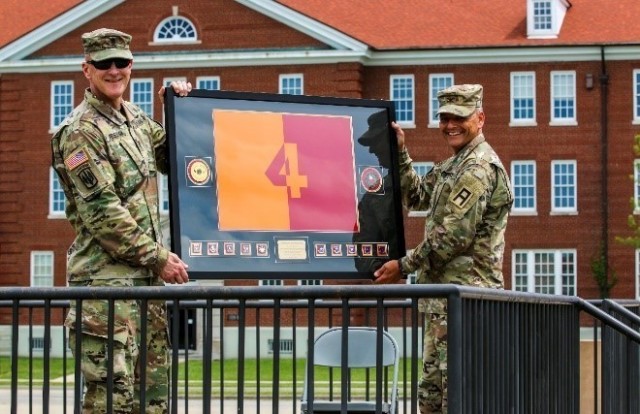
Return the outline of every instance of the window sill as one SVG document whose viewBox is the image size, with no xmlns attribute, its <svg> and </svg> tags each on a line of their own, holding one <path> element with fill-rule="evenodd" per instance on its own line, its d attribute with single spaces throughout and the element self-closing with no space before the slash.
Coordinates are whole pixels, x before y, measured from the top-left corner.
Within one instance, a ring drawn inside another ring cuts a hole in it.
<svg viewBox="0 0 640 414">
<path fill-rule="evenodd" d="M 518 211 L 510 210 L 512 211 L 508 214 L 511 216 L 536 216 L 538 215 L 537 211 Z"/>
<path fill-rule="evenodd" d="M 557 121 L 553 121 L 549 122 L 549 126 L 577 126 L 578 124 L 576 120 L 565 120 L 567 121 L 555 120 Z"/>
<path fill-rule="evenodd" d="M 537 122 L 535 121 L 512 121 L 507 125 L 510 127 L 534 127 L 538 126 Z"/>
<path fill-rule="evenodd" d="M 555 216 L 574 216 L 578 215 L 578 212 L 576 211 L 550 211 L 550 215 Z"/>
<path fill-rule="evenodd" d="M 397 123 L 401 128 L 406 129 L 414 129 L 416 128 L 416 124 L 413 122 L 403 122 L 397 121 Z"/>
</svg>

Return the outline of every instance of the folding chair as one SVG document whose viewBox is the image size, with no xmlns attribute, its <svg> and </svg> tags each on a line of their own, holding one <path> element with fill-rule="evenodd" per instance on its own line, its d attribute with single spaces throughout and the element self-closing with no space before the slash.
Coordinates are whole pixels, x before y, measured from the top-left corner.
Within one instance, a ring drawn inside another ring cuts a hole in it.
<svg viewBox="0 0 640 414">
<path fill-rule="evenodd" d="M 317 385 L 309 383 L 309 371 L 319 367 L 339 368 L 343 367 L 342 360 L 343 340 L 342 335 L 343 328 L 332 328 L 319 335 L 314 341 L 313 352 L 313 365 L 308 361 L 301 403 L 301 412 L 305 414 L 328 413 L 341 413 L 341 399 L 347 399 L 347 413 L 376 413 L 376 388 L 374 383 L 373 392 L 367 390 L 366 394 L 370 399 L 352 399 L 354 385 L 351 379 L 356 370 L 364 371 L 368 369 L 373 369 L 369 374 L 382 383 L 381 406 L 381 413 L 395 414 L 397 407 L 397 389 L 399 358 L 399 348 L 394 338 L 386 331 L 382 331 L 382 366 L 377 370 L 377 349 L 378 333 L 375 328 L 361 327 L 349 327 L 347 331 L 347 360 L 344 365 L 348 370 L 349 384 L 344 384 L 340 381 L 342 391 L 338 397 L 328 400 L 315 398 Z M 389 380 L 385 381 L 385 367 L 392 367 L 391 389 L 388 389 Z M 308 400 L 308 393 L 313 386 L 314 396 L 312 404 Z M 319 382 L 314 370 L 314 382 Z"/>
</svg>

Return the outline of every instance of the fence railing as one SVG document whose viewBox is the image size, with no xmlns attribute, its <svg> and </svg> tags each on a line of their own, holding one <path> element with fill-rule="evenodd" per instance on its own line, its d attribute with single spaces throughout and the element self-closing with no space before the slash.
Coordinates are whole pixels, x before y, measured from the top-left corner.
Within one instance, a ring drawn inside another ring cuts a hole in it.
<svg viewBox="0 0 640 414">
<path fill-rule="evenodd" d="M 448 302 L 448 396 L 450 413 L 638 413 L 638 315 L 607 300 L 599 307 L 575 297 L 543 295 L 446 285 L 327 285 L 323 286 L 221 287 L 69 288 L 0 288 L 0 410 L 11 412 L 80 412 L 83 387 L 78 361 L 73 359 L 67 347 L 68 331 L 61 326 L 71 300 L 106 299 L 113 305 L 116 300 L 137 299 L 143 304 L 150 300 L 166 300 L 170 313 L 170 334 L 173 344 L 171 373 L 171 413 L 298 413 L 308 365 L 313 364 L 313 339 L 330 327 L 368 326 L 390 333 L 399 345 L 400 357 L 398 396 L 400 413 L 417 413 L 417 386 L 421 371 L 423 318 L 418 309 L 421 298 L 445 298 Z M 361 375 L 348 375 L 330 370 L 314 379 L 326 385 L 324 393 L 316 388 L 310 395 L 342 401 L 358 398 L 380 400 L 388 397 L 389 375 L 380 367 Z M 593 380 L 584 388 L 584 368 L 592 367 Z M 596 350 L 588 361 L 583 354 L 586 345 Z M 593 338 L 585 341 L 584 331 L 594 330 Z"/>
</svg>

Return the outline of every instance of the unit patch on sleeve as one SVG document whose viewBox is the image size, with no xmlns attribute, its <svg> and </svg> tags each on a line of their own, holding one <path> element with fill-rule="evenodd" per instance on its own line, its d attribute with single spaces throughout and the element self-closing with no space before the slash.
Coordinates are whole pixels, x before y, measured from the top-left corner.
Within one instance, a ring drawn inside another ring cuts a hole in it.
<svg viewBox="0 0 640 414">
<path fill-rule="evenodd" d="M 69 177 L 80 196 L 87 199 L 101 190 L 108 185 L 108 181 L 102 171 L 92 157 L 89 151 L 85 148 L 80 148 L 67 157 L 64 162 L 69 172 Z"/>
<path fill-rule="evenodd" d="M 449 198 L 449 203 L 452 209 L 455 213 L 462 214 L 466 213 L 470 207 L 474 205 L 484 190 L 484 187 L 479 179 L 473 175 L 465 174 L 458 181 L 454 187 Z"/>
</svg>

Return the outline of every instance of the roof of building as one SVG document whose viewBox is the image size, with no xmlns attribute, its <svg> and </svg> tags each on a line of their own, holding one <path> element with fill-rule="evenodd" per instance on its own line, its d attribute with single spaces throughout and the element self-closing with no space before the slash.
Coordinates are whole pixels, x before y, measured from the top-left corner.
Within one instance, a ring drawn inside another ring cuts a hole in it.
<svg viewBox="0 0 640 414">
<path fill-rule="evenodd" d="M 351 0 L 347 1 L 315 0 L 234 0 L 240 3 L 265 7 L 280 4 L 367 45 L 373 49 L 384 50 L 438 49 L 554 45 L 560 46 L 606 44 L 640 44 L 640 25 L 637 21 L 640 10 L 640 0 L 555 0 L 569 6 L 557 39 L 527 39 L 527 0 Z M 3 29 L 0 33 L 0 48 L 5 46 L 79 5 L 92 0 L 3 0 L 0 4 L 0 24 Z"/>
<path fill-rule="evenodd" d="M 640 25 L 638 19 L 640 4 L 637 0 L 571 0 L 559 36 L 555 39 L 527 39 L 527 0 L 493 0 L 489 1 L 469 0 L 358 0 L 341 1 L 313 0 L 277 0 L 282 4 L 335 28 L 377 49 L 422 49 L 542 45 L 578 45 L 608 43 L 640 43 Z"/>
<path fill-rule="evenodd" d="M 82 2 L 84 0 L 3 0 L 0 3 L 0 25 L 3 29 L 0 32 L 0 46 L 4 46 L 64 13 Z"/>
</svg>

